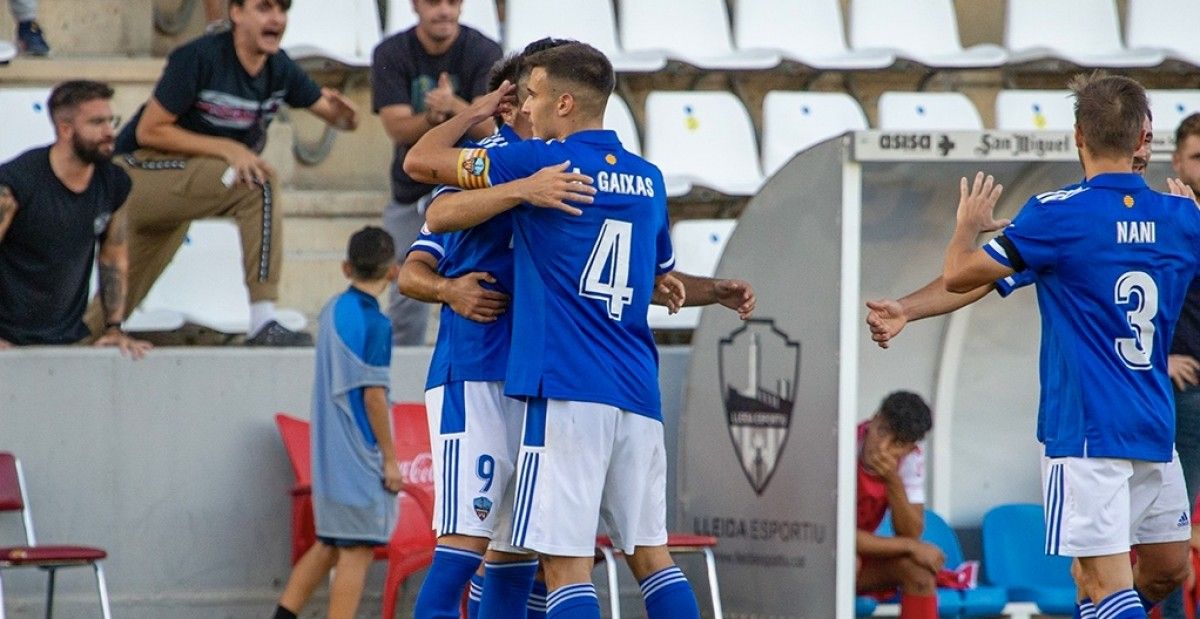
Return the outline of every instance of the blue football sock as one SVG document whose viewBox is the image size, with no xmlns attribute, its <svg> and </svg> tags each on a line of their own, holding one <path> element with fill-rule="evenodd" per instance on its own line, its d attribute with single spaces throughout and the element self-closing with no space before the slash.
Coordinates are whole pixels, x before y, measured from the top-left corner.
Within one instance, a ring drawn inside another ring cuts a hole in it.
<svg viewBox="0 0 1200 619">
<path fill-rule="evenodd" d="M 694 618 L 699 619 L 700 615 L 697 601 L 691 586 L 682 572 L 677 566 L 670 566 L 652 574 L 642 581 L 640 585 L 649 619 L 683 619 Z"/>
<path fill-rule="evenodd" d="M 480 605 L 479 619 L 509 619 L 524 616 L 539 562 L 535 560 L 506 563 L 485 562 L 485 584 Z"/>
<path fill-rule="evenodd" d="M 1084 598 L 1076 603 L 1074 618 L 1077 619 L 1096 619 L 1096 608 L 1089 598 Z"/>
<path fill-rule="evenodd" d="M 547 588 L 544 581 L 535 580 L 527 604 L 527 619 L 545 619 L 547 612 Z"/>
<path fill-rule="evenodd" d="M 1096 607 L 1096 619 L 1147 619 L 1147 614 L 1143 607 L 1137 593 L 1132 589 L 1125 589 L 1114 593 L 1103 599 Z"/>
<path fill-rule="evenodd" d="M 1142 591 L 1135 587 L 1134 590 L 1137 594 L 1139 600 L 1147 614 L 1157 605 L 1157 602 L 1154 602 L 1148 599 Z"/>
<path fill-rule="evenodd" d="M 547 619 L 600 619 L 600 609 L 594 586 L 589 582 L 561 587 L 548 594 L 547 601 L 548 610 L 546 615 Z"/>
<path fill-rule="evenodd" d="M 484 581 L 484 577 L 477 573 L 472 575 L 469 584 L 467 607 L 467 613 L 468 619 L 477 619 L 479 615 L 479 609 L 482 596 Z"/>
<path fill-rule="evenodd" d="M 414 606 L 414 619 L 457 619 L 460 615 L 460 605 L 462 596 L 468 582 L 482 561 L 482 556 L 471 551 L 440 545 L 435 550 L 433 561 L 429 569 Z"/>
</svg>

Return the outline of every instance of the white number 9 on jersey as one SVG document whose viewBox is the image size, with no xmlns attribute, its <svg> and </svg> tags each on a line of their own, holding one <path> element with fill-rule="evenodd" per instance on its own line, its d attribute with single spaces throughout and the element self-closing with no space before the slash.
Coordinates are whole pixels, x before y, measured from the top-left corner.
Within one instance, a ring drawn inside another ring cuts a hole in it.
<svg viewBox="0 0 1200 619">
<path fill-rule="evenodd" d="M 1127 320 L 1134 337 L 1115 338 L 1115 350 L 1126 366 L 1134 370 L 1150 370 L 1156 328 L 1153 321 L 1158 311 L 1158 291 L 1156 283 L 1149 274 L 1139 271 L 1129 271 L 1120 276 L 1116 282 L 1114 290 L 1114 302 L 1123 306 L 1132 303 L 1137 304 L 1126 313 Z"/>
<path fill-rule="evenodd" d="M 606 301 L 609 318 L 621 321 L 625 305 L 631 304 L 634 291 L 628 284 L 631 248 L 633 231 L 631 222 L 611 219 L 606 219 L 594 244 L 590 256 L 579 281 L 579 294 L 584 297 Z"/>
</svg>

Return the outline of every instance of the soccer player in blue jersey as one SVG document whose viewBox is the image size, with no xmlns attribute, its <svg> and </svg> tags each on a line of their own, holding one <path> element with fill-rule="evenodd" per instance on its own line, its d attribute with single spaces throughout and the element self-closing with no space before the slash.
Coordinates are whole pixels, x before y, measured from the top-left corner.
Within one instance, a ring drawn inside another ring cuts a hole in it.
<svg viewBox="0 0 1200 619">
<path fill-rule="evenodd" d="M 536 557 L 511 545 L 512 478 L 519 446 L 524 403 L 503 396 L 511 330 L 511 313 L 506 311 L 512 280 L 512 224 L 506 213 L 462 232 L 435 235 L 425 228 L 410 249 L 398 281 L 401 292 L 418 300 L 442 303 L 438 336 L 425 388 L 435 466 L 435 526 L 440 544 L 416 602 L 415 618 L 458 617 L 458 601 L 469 579 L 473 580 L 469 611 L 483 617 L 514 617 L 525 613 L 528 602 L 535 610 L 544 607 L 545 589 L 530 597 L 537 565 Z M 518 189 L 522 200 L 534 202 L 549 193 L 557 200 L 588 201 L 594 190 L 583 182 L 588 178 L 554 165 L 505 189 Z M 533 136 L 527 117 L 510 112 L 497 119 L 498 132 L 472 147 L 495 148 Z M 511 55 L 493 67 L 490 91 L 506 81 L 516 82 L 521 55 Z M 452 198 L 458 187 L 442 186 L 435 189 L 433 203 Z M 551 39 L 530 44 L 533 52 L 557 44 Z M 484 577 L 474 576 L 482 561 L 486 567 Z M 490 196 L 475 194 L 471 199 L 487 201 Z M 566 191 L 554 195 L 559 180 Z"/>
<path fill-rule="evenodd" d="M 1187 574 L 1188 507 L 1182 474 L 1173 447 L 1174 423 L 1171 384 L 1166 369 L 1167 348 L 1188 287 L 1200 264 L 1200 212 L 1193 200 L 1154 192 L 1132 170 L 1132 155 L 1144 135 L 1141 124 L 1149 109 L 1144 90 L 1137 82 L 1121 76 L 1077 77 L 1071 86 L 1076 98 L 1076 137 L 1086 177 L 1083 185 L 1033 196 L 1010 225 L 993 219 L 992 211 L 1002 189 L 980 173 L 970 191 L 964 178 L 956 228 L 945 254 L 943 277 L 948 290 L 961 293 L 1029 269 L 1034 271 L 1042 319 L 1041 392 L 1037 437 L 1044 444 L 1043 493 L 1047 517 L 1046 552 L 1078 558 L 1077 586 L 1086 596 L 1080 616 L 1127 619 L 1147 617 L 1136 590 L 1127 553 L 1132 545 L 1139 545 L 1139 562 L 1154 562 L 1168 592 Z M 974 246 L 978 234 L 1003 228 L 1005 232 L 981 248 Z"/>
<path fill-rule="evenodd" d="M 654 342 L 645 318 L 657 276 L 668 273 L 673 265 L 662 176 L 657 168 L 623 149 L 613 132 L 602 130 L 604 109 L 615 82 L 610 62 L 592 47 L 574 43 L 528 56 L 530 78 L 523 108 L 540 138 L 491 150 L 454 149 L 453 144 L 475 118 L 489 117 L 510 89 L 503 88 L 475 102 L 470 109 L 427 134 L 412 150 L 404 165 L 413 176 L 473 188 L 492 186 L 534 174 L 543 167 L 569 161 L 572 168 L 596 180 L 596 200 L 583 211 L 564 204 L 573 214 L 510 203 L 514 233 L 515 284 L 513 312 L 513 348 L 507 375 L 507 394 L 528 398 L 518 473 L 513 543 L 541 553 L 549 586 L 548 618 L 599 617 L 599 606 L 590 579 L 595 533 L 602 512 L 615 543 L 624 553 L 641 584 L 650 618 L 700 616 L 692 589 L 665 549 L 665 462 Z"/>
</svg>

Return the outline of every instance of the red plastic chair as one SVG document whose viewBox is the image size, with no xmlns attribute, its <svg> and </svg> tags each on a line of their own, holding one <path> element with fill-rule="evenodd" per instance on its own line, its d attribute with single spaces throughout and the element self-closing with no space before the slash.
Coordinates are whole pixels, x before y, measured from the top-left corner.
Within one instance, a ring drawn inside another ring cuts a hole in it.
<svg viewBox="0 0 1200 619">
<path fill-rule="evenodd" d="M 279 412 L 275 417 L 276 424 L 279 431 L 294 474 L 294 483 L 290 491 L 292 499 L 291 527 L 292 535 L 292 554 L 291 561 L 294 566 L 315 541 L 315 525 L 311 495 L 311 466 L 310 425 L 308 421 L 290 416 Z"/>
<path fill-rule="evenodd" d="M 718 541 L 715 537 L 708 536 L 668 533 L 667 550 L 673 554 L 700 553 L 705 559 L 714 619 L 723 619 L 723 611 L 720 598 L 715 559 L 712 549 Z M 611 617 L 617 619 L 621 617 L 616 556 L 622 554 L 620 550 L 613 547 L 612 540 L 607 536 L 596 536 L 596 547 L 598 558 L 605 563 L 609 590 Z"/>
<path fill-rule="evenodd" d="M 56 570 L 63 567 L 91 566 L 95 574 L 102 615 L 106 619 L 111 619 L 111 614 L 105 578 L 101 562 L 107 555 L 105 550 L 91 547 L 62 545 L 39 545 L 36 541 L 21 465 L 12 453 L 0 452 L 0 512 L 20 510 L 26 538 L 24 546 L 0 547 L 0 575 L 4 569 L 22 567 L 36 567 L 48 571 L 48 583 L 46 605 L 46 618 L 52 617 Z M 0 619 L 5 617 L 2 582 L 0 582 Z"/>
<path fill-rule="evenodd" d="M 424 403 L 395 403 L 391 409 L 394 446 L 405 484 L 400 509 L 400 518 L 387 548 L 388 568 L 382 603 L 382 616 L 386 619 L 394 618 L 396 602 L 403 581 L 432 562 L 436 541 L 432 526 L 434 507 L 433 467 L 426 411 Z"/>
</svg>

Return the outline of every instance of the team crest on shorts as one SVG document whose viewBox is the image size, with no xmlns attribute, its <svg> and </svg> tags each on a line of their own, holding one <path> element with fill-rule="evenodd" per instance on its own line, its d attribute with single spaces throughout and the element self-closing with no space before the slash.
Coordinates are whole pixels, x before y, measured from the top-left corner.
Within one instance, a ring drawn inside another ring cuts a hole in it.
<svg viewBox="0 0 1200 619">
<path fill-rule="evenodd" d="M 801 345 L 776 327 L 773 319 L 751 319 L 719 341 L 718 370 L 729 433 L 741 467 L 756 494 L 762 495 L 773 475 L 786 444 L 791 423 L 799 374 Z"/>
<path fill-rule="evenodd" d="M 485 520 L 490 513 L 493 506 L 493 501 L 480 495 L 473 500 L 473 504 L 474 512 L 481 521 Z"/>
</svg>

